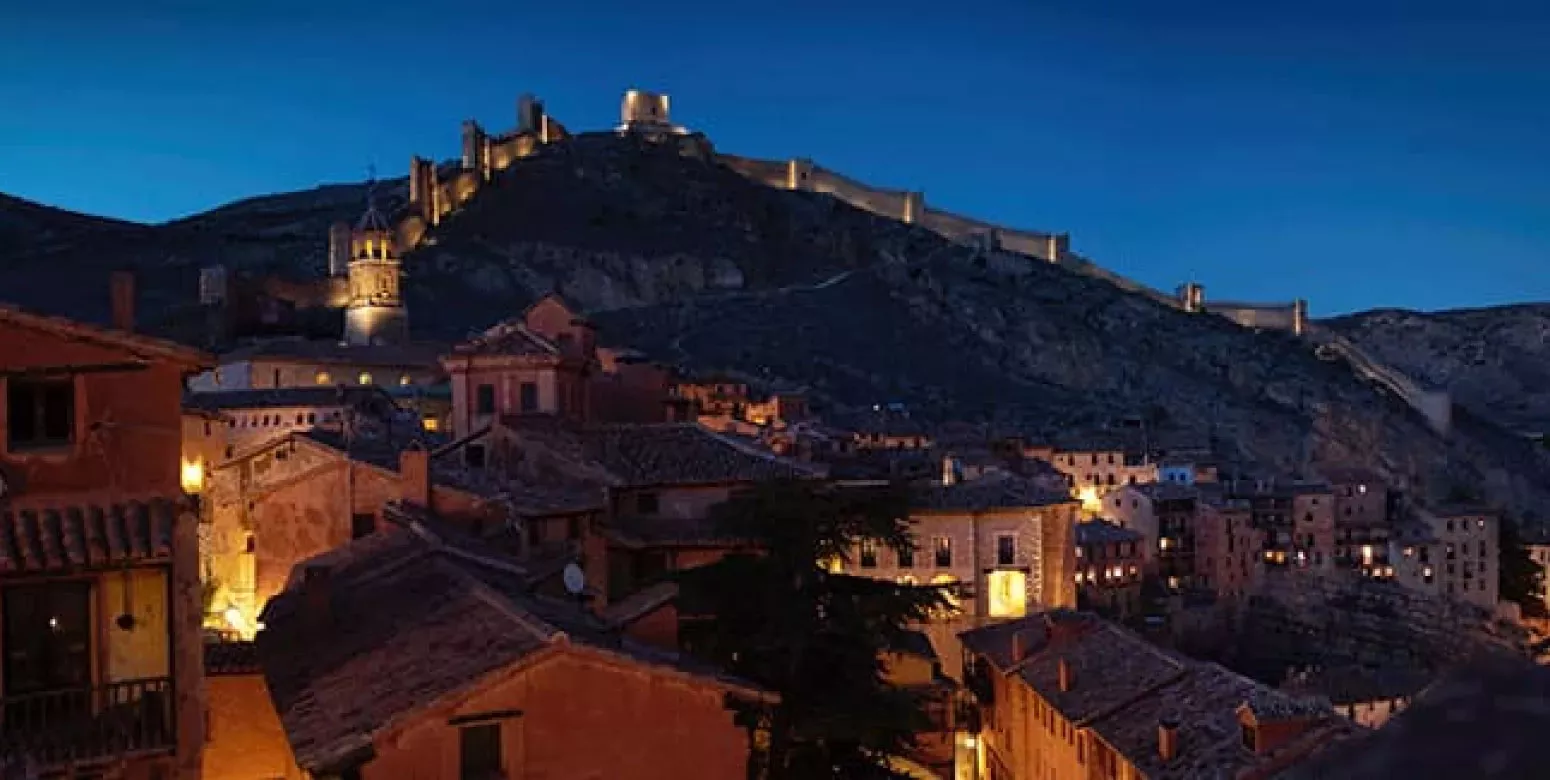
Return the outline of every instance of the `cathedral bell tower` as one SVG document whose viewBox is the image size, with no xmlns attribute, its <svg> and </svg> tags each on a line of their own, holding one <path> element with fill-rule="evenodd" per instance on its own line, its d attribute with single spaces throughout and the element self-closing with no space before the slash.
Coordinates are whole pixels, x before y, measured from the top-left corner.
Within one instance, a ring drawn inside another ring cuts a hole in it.
<svg viewBox="0 0 1550 780">
<path fill-rule="evenodd" d="M 401 264 L 395 245 L 394 231 L 375 205 L 374 188 L 368 195 L 367 209 L 351 233 L 348 266 L 348 302 L 346 306 L 344 342 L 350 345 L 400 344 L 408 340 L 407 312 L 400 294 Z"/>
</svg>

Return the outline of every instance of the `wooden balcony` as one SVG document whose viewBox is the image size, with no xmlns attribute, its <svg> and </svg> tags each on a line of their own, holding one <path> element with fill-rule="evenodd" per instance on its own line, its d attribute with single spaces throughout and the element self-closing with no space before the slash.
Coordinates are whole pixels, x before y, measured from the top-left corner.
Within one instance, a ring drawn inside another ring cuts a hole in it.
<svg viewBox="0 0 1550 780">
<path fill-rule="evenodd" d="M 173 685 L 170 678 L 148 678 L 111 683 L 91 688 L 62 690 L 0 698 L 0 757 L 23 760 L 41 768 L 64 764 L 87 764 L 102 760 L 169 752 L 175 748 Z"/>
</svg>

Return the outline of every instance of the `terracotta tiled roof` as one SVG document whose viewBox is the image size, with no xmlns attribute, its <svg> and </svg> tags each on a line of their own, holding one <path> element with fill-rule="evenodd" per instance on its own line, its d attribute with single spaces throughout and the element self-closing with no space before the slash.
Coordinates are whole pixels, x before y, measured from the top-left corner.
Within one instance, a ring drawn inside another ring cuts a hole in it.
<svg viewBox="0 0 1550 780">
<path fill-rule="evenodd" d="M 993 473 L 977 479 L 960 481 L 950 485 L 933 484 L 916 486 L 911 492 L 911 508 L 919 510 L 954 511 L 978 511 L 1003 508 L 1040 507 L 1075 502 L 1068 493 L 1050 490 L 1038 481 L 1009 473 Z"/>
<path fill-rule="evenodd" d="M 1290 693 L 1306 696 L 1319 696 L 1339 705 L 1414 696 L 1434 681 L 1437 676 L 1406 665 L 1392 665 L 1376 668 L 1346 666 L 1318 669 L 1300 675 L 1282 688 Z"/>
<path fill-rule="evenodd" d="M 750 695 L 760 692 L 710 669 L 624 639 L 596 617 L 568 602 L 538 596 L 531 589 L 532 573 L 522 565 L 495 552 L 480 554 L 471 539 L 452 544 L 421 526 L 372 535 L 298 565 L 299 574 L 265 609 L 258 647 L 267 683 L 299 765 L 315 774 L 339 769 L 377 736 L 447 696 L 476 688 L 486 676 L 542 653 L 591 649 L 614 659 Z"/>
<path fill-rule="evenodd" d="M 779 457 L 754 445 L 718 434 L 695 423 L 608 424 L 576 427 L 542 416 L 509 416 L 501 424 L 517 435 L 519 445 L 538 446 L 579 468 L 589 470 L 615 486 L 722 484 L 817 476 L 817 469 Z"/>
<path fill-rule="evenodd" d="M 241 347 L 219 356 L 222 364 L 265 358 L 318 363 L 400 368 L 434 368 L 438 366 L 438 357 L 448 349 L 442 344 L 427 342 L 392 345 L 349 345 L 334 341 L 308 340 L 295 338 L 265 340 Z"/>
<path fill-rule="evenodd" d="M 1172 655 L 1132 633 L 1084 612 L 1056 611 L 965 632 L 959 636 L 968 651 L 987 660 L 996 673 L 1018 677 L 1075 725 L 1091 729 L 1149 778 L 1232 777 L 1245 770 L 1267 766 L 1283 754 L 1258 755 L 1243 747 L 1238 710 L 1247 705 L 1266 720 L 1304 719 L 1314 723 L 1313 730 L 1294 742 L 1301 748 L 1346 731 L 1325 703 L 1305 701 L 1276 691 L 1214 664 L 1197 662 Z M 1159 726 L 1164 720 L 1178 724 L 1179 752 L 1172 760 L 1162 761 L 1157 746 Z M 1061 663 L 1067 666 L 1068 689 L 1060 689 Z M 1014 636 L 1020 635 L 1024 656 L 1014 657 Z"/>
<path fill-rule="evenodd" d="M 1139 532 L 1106 520 L 1096 519 L 1078 523 L 1075 528 L 1076 544 L 1103 544 L 1125 542 L 1137 542 L 1142 541 L 1144 537 Z"/>
<path fill-rule="evenodd" d="M 1326 466 L 1318 469 L 1320 475 L 1331 484 L 1358 484 L 1381 485 L 1387 483 L 1385 477 L 1372 469 L 1358 466 Z"/>
<path fill-rule="evenodd" d="M 186 506 L 182 501 L 158 498 L 143 502 L 131 502 L 100 505 L 78 505 L 46 510 L 5 510 L 0 513 L 0 573 L 65 571 L 171 560 L 173 525 Z"/>
<path fill-rule="evenodd" d="M 527 327 L 521 320 L 512 320 L 492 327 L 479 336 L 453 348 L 453 353 L 458 355 L 471 354 L 521 356 L 560 356 L 561 350 L 548 339 Z"/>
<path fill-rule="evenodd" d="M 752 541 L 719 530 L 715 521 L 707 518 L 694 519 L 678 518 L 658 518 L 634 516 L 611 519 L 602 532 L 611 540 L 624 547 L 637 549 L 645 547 L 722 547 Z"/>
<path fill-rule="evenodd" d="M 385 407 L 392 404 L 391 397 L 382 389 L 372 386 L 311 386 L 300 387 L 192 392 L 184 395 L 183 408 L 208 411 L 287 407 L 348 407 L 375 404 Z"/>
<path fill-rule="evenodd" d="M 1202 491 L 1197 486 L 1166 482 L 1156 482 L 1128 486 L 1124 489 L 1130 489 L 1153 501 L 1174 501 L 1200 499 Z"/>
<path fill-rule="evenodd" d="M 0 322 L 6 327 L 18 327 L 52 333 L 66 338 L 84 341 L 126 351 L 144 359 L 160 359 L 196 368 L 206 368 L 214 365 L 214 358 L 208 353 L 173 342 L 139 334 L 101 327 L 63 318 L 29 312 L 9 304 L 0 304 Z"/>
</svg>

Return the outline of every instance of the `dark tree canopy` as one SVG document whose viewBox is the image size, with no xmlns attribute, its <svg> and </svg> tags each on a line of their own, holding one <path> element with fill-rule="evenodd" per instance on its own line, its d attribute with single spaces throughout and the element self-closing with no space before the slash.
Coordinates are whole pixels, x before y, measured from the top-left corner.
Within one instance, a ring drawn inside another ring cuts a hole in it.
<svg viewBox="0 0 1550 780">
<path fill-rule="evenodd" d="M 908 749 L 926 720 L 919 702 L 909 693 L 888 684 L 880 659 L 883 649 L 900 645 L 907 630 L 947 604 L 941 588 L 903 585 L 831 572 L 824 563 L 836 559 L 848 562 L 862 538 L 899 551 L 912 548 L 905 494 L 896 488 L 847 488 L 796 481 L 761 484 L 718 507 L 713 516 L 720 532 L 759 543 L 765 554 L 733 554 L 714 564 L 680 573 L 685 617 L 684 641 L 689 650 L 778 693 L 782 700 L 770 712 L 745 714 L 745 725 L 757 721 L 768 734 L 750 767 L 751 778 L 896 778 L 884 762 Z"/>
</svg>

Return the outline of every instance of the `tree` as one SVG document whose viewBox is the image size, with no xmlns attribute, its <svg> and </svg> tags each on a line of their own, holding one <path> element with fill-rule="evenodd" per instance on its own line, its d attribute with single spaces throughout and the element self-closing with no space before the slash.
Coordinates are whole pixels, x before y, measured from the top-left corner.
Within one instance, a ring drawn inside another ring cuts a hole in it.
<svg viewBox="0 0 1550 780">
<path fill-rule="evenodd" d="M 732 554 L 713 564 L 679 573 L 687 619 L 682 637 L 688 650 L 779 694 L 780 702 L 768 711 L 740 713 L 744 725 L 760 724 L 769 736 L 750 764 L 749 777 L 765 780 L 902 777 L 887 767 L 887 760 L 913 746 L 913 735 L 927 724 L 919 700 L 886 682 L 880 658 L 885 647 L 898 646 L 909 628 L 948 606 L 943 588 L 912 586 L 835 573 L 825 563 L 836 560 L 849 562 L 863 539 L 873 540 L 879 550 L 913 551 L 904 491 L 893 488 L 843 488 L 799 481 L 766 483 L 735 496 L 712 513 L 720 533 L 757 542 L 763 554 Z"/>
<path fill-rule="evenodd" d="M 1517 603 L 1526 617 L 1545 617 L 1547 611 L 1542 596 L 1545 573 L 1540 565 L 1533 561 L 1525 542 L 1518 522 L 1510 516 L 1503 516 L 1499 525 L 1499 596 L 1501 600 Z"/>
</svg>

